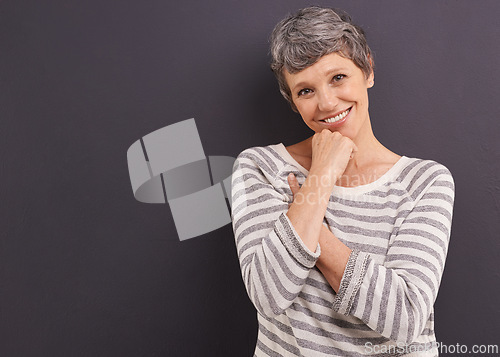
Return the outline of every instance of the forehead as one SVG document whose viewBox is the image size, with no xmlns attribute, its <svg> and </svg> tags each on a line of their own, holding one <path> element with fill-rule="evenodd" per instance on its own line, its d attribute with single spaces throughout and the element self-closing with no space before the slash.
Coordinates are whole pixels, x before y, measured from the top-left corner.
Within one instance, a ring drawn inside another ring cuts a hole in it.
<svg viewBox="0 0 500 357">
<path fill-rule="evenodd" d="M 301 71 L 296 73 L 291 74 L 284 68 L 284 75 L 290 88 L 292 88 L 301 82 L 306 81 L 308 82 L 328 76 L 336 72 L 347 72 L 351 73 L 357 71 L 361 72 L 361 70 L 355 65 L 353 61 L 340 55 L 335 52 L 321 57 L 317 62 Z"/>
</svg>

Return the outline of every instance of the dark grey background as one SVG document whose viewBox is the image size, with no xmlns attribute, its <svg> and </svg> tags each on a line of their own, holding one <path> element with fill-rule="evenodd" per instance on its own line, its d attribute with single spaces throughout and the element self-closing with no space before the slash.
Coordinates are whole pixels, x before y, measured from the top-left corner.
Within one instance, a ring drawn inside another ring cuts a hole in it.
<svg viewBox="0 0 500 357">
<path fill-rule="evenodd" d="M 269 66 L 267 37 L 275 23 L 288 12 L 313 3 L 298 1 L 162 1 L 158 0 L 42 1 L 0 1 L 0 173 L 1 231 L 0 264 L 0 356 L 252 356 L 257 330 L 255 311 L 246 295 L 240 274 L 231 225 L 192 240 L 179 242 L 168 206 L 142 204 L 133 199 L 125 154 L 130 145 L 146 133 L 194 116 L 206 154 L 235 156 L 247 147 L 282 142 L 287 146 L 313 134 L 281 98 Z M 370 90 L 371 116 L 376 136 L 389 148 L 402 155 L 433 159 L 446 165 L 455 176 L 456 200 L 452 235 L 446 268 L 436 306 L 436 331 L 439 342 L 450 344 L 499 344 L 500 321 L 498 256 L 500 252 L 500 152 L 499 67 L 500 47 L 498 22 L 500 3 L 493 1 L 315 1 L 320 4 L 343 8 L 366 30 L 376 61 L 375 87 Z"/>
</svg>

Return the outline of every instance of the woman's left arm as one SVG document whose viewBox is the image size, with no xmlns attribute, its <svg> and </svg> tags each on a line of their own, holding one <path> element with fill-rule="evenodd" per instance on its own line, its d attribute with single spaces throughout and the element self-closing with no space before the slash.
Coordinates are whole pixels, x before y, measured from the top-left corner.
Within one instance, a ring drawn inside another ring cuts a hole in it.
<svg viewBox="0 0 500 357">
<path fill-rule="evenodd" d="M 397 342 L 410 344 L 422 333 L 436 298 L 442 275 L 450 237 L 454 195 L 454 184 L 452 176 L 443 165 L 439 172 L 416 199 L 414 207 L 404 220 L 388 250 L 385 262 L 378 265 L 368 253 L 349 249 L 323 225 L 320 238 L 321 254 L 316 264 L 337 294 L 332 305 L 333 310 L 340 313 L 357 317 L 383 336 Z"/>
</svg>

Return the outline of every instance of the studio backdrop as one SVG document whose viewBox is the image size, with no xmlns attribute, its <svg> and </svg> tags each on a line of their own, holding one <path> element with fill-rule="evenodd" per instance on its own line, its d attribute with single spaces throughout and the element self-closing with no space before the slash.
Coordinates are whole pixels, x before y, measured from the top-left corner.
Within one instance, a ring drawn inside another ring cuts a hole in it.
<svg viewBox="0 0 500 357">
<path fill-rule="evenodd" d="M 500 111 L 499 107 L 500 49 L 498 19 L 500 4 L 496 1 L 367 1 L 215 1 L 20 1 L 0 1 L 0 143 L 1 149 L 0 356 L 252 356 L 257 336 L 256 311 L 247 296 L 241 276 L 229 214 L 228 181 L 232 160 L 245 148 L 280 143 L 293 144 L 313 134 L 281 96 L 269 65 L 268 37 L 275 24 L 288 13 L 312 4 L 342 8 L 365 30 L 375 58 L 375 85 L 370 91 L 370 113 L 375 135 L 391 150 L 401 155 L 436 160 L 451 169 L 456 185 L 455 206 L 449 252 L 435 310 L 437 340 L 442 344 L 487 345 L 500 344 L 500 275 L 497 262 L 500 251 Z"/>
</svg>

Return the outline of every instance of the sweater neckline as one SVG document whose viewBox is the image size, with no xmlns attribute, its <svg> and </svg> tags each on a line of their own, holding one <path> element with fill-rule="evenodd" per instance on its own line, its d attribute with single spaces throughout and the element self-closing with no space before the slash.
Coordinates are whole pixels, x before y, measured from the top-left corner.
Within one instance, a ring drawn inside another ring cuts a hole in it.
<svg viewBox="0 0 500 357">
<path fill-rule="evenodd" d="M 362 194 L 373 190 L 386 184 L 387 182 L 395 180 L 401 171 L 406 165 L 409 159 L 407 156 L 401 156 L 399 160 L 385 173 L 374 181 L 367 184 L 351 187 L 335 186 L 332 192 L 333 193 L 339 196 L 345 196 Z M 289 164 L 297 168 L 307 177 L 309 173 L 309 171 L 296 161 L 286 148 L 284 144 L 281 142 L 277 144 L 271 145 L 282 157 Z"/>
</svg>

